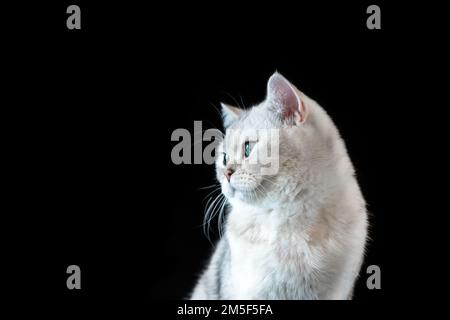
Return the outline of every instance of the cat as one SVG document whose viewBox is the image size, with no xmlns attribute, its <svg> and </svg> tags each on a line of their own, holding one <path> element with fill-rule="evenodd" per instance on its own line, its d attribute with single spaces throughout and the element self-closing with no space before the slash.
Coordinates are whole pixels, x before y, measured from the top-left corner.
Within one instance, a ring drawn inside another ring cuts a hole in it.
<svg viewBox="0 0 450 320">
<path fill-rule="evenodd" d="M 225 137 L 217 149 L 216 174 L 229 209 L 224 226 L 224 234 L 220 239 L 206 269 L 201 275 L 191 295 L 190 299 L 331 299 L 351 299 L 364 255 L 368 223 L 365 201 L 356 180 L 353 166 L 347 153 L 345 145 L 331 119 L 318 103 L 304 94 L 279 73 L 275 72 L 268 81 L 266 99 L 260 104 L 244 110 L 222 103 Z M 276 173 L 262 175 L 257 163 L 249 164 L 249 160 L 258 154 L 258 149 L 274 147 L 267 139 L 252 141 L 242 139 L 248 130 L 274 130 L 278 131 L 278 169 Z"/>
</svg>

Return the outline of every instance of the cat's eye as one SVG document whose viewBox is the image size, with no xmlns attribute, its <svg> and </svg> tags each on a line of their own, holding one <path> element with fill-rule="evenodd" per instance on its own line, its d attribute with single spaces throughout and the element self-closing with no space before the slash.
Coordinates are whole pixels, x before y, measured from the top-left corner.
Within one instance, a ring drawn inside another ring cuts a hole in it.
<svg viewBox="0 0 450 320">
<path fill-rule="evenodd" d="M 224 152 L 223 153 L 223 165 L 226 166 L 228 158 L 227 154 Z"/>
<path fill-rule="evenodd" d="M 249 141 L 246 141 L 244 145 L 244 152 L 245 158 L 248 158 L 251 152 L 251 148 L 252 149 Z"/>
</svg>

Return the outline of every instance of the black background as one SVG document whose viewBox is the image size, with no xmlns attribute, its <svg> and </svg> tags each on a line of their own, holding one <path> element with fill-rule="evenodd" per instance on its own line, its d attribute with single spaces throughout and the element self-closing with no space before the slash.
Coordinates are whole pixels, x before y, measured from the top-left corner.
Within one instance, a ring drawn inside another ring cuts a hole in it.
<svg viewBox="0 0 450 320">
<path fill-rule="evenodd" d="M 396 187 L 397 164 L 393 152 L 403 147 L 395 142 L 402 131 L 392 125 L 399 107 L 395 94 L 402 90 L 398 78 L 405 56 L 398 50 L 409 33 L 397 20 L 400 10 L 379 2 L 382 10 L 382 30 L 367 30 L 366 25 L 368 3 L 350 4 L 319 3 L 295 5 L 280 1 L 271 4 L 220 2 L 209 4 L 171 4 L 164 7 L 123 3 L 75 1 L 81 8 L 82 30 L 67 30 L 65 11 L 70 2 L 17 7 L 19 15 L 10 25 L 20 36 L 10 34 L 12 42 L 6 62 L 12 68 L 6 90 L 12 97 L 9 107 L 7 141 L 11 143 L 12 179 L 7 195 L 13 203 L 8 228 L 14 230 L 12 259 L 5 263 L 20 274 L 15 280 L 18 296 L 39 297 L 72 311 L 101 306 L 106 310 L 116 303 L 121 306 L 156 305 L 152 300 L 181 299 L 188 295 L 213 248 L 203 234 L 201 226 L 207 191 L 198 189 L 214 182 L 214 167 L 206 165 L 173 165 L 169 156 L 174 143 L 169 140 L 174 129 L 185 128 L 192 132 L 194 120 L 203 120 L 203 129 L 222 126 L 215 107 L 221 101 L 249 106 L 264 99 L 267 78 L 277 69 L 307 95 L 318 101 L 332 117 L 345 140 L 370 212 L 370 240 L 354 299 L 371 302 L 386 300 L 395 296 L 394 285 L 400 280 L 394 270 L 394 260 L 402 254 L 391 255 L 395 236 L 389 231 L 394 225 L 392 192 Z M 72 264 L 80 265 L 82 272 L 82 291 L 66 290 L 66 267 Z M 368 290 L 365 285 L 367 265 L 378 264 L 382 271 L 382 290 Z M 27 275 L 34 272 L 34 285 L 30 286 Z"/>
</svg>

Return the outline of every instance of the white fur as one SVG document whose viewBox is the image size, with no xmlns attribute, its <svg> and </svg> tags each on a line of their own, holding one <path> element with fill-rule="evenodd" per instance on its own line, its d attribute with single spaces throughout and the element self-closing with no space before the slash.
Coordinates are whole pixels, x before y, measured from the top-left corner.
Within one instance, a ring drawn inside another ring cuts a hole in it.
<svg viewBox="0 0 450 320">
<path fill-rule="evenodd" d="M 217 162 L 217 176 L 230 206 L 223 241 L 228 241 L 230 253 L 229 271 L 224 278 L 221 298 L 236 299 L 348 299 L 352 297 L 353 286 L 362 262 L 367 231 L 367 216 L 364 200 L 354 175 L 354 170 L 343 142 L 332 120 L 320 106 L 289 83 L 306 110 L 301 123 L 279 122 L 280 136 L 280 167 L 278 173 L 269 177 L 259 176 L 243 164 L 234 166 L 236 170 L 229 183 L 223 173 L 225 169 L 220 156 Z M 282 108 L 268 91 L 268 97 L 264 102 L 241 114 L 229 129 L 272 128 L 277 125 L 277 108 Z M 214 258 L 193 292 L 193 299 L 211 299 L 202 288 L 206 286 L 205 277 L 211 276 L 222 262 Z M 228 148 L 227 142 L 232 141 L 233 130 L 227 130 L 224 148 Z M 252 151 L 262 146 L 258 142 Z M 272 78 L 282 76 L 276 73 Z"/>
</svg>

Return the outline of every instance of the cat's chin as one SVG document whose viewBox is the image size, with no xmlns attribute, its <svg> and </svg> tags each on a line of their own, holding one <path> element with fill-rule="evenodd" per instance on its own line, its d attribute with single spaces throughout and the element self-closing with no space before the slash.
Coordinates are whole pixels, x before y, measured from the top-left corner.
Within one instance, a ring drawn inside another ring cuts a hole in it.
<svg viewBox="0 0 450 320">
<path fill-rule="evenodd" d="M 222 192 L 228 199 L 232 200 L 236 200 L 247 203 L 252 203 L 256 200 L 257 200 L 258 193 L 255 192 L 255 190 L 235 188 L 229 184 L 225 184 L 223 185 L 222 186 Z"/>
</svg>

